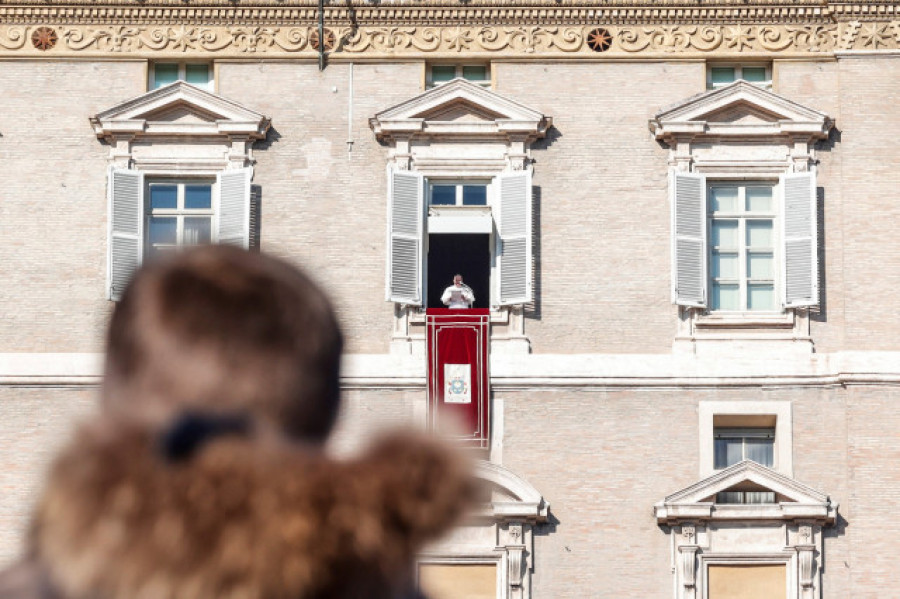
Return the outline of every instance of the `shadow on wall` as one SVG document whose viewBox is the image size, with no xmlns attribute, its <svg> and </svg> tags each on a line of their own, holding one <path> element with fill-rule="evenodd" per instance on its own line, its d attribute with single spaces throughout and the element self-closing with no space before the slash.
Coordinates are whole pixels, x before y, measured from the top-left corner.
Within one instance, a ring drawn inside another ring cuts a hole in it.
<svg viewBox="0 0 900 599">
<path fill-rule="evenodd" d="M 524 317 L 528 319 L 537 320 L 541 319 L 541 261 L 541 220 L 542 190 L 540 186 L 533 185 L 532 190 L 532 257 L 531 272 L 533 286 L 532 301 L 524 305 Z"/>
<path fill-rule="evenodd" d="M 542 235 L 541 213 L 542 209 L 542 190 L 541 186 L 533 185 L 532 190 L 532 267 L 533 294 L 532 301 L 524 305 L 524 317 L 533 320 L 541 320 L 542 272 L 541 273 Z M 545 150 L 563 136 L 555 126 L 551 126 L 547 131 L 544 138 L 536 141 L 530 146 L 532 150 Z M 535 158 L 532 163 L 539 163 Z"/>
<path fill-rule="evenodd" d="M 817 307 L 811 308 L 809 314 L 810 320 L 817 322 L 827 322 L 827 299 L 828 301 L 826 271 L 825 267 L 827 252 L 825 232 L 826 196 L 824 187 L 817 187 L 816 191 L 817 197 L 817 204 L 816 208 L 817 220 L 817 257 L 818 263 L 817 274 L 819 286 L 819 303 Z M 831 152 L 837 144 L 841 142 L 841 131 L 834 127 L 829 133 L 828 139 L 817 142 L 815 148 L 817 152 Z"/>
<path fill-rule="evenodd" d="M 265 139 L 260 140 L 255 143 L 253 147 L 256 150 L 268 150 L 272 145 L 280 140 L 282 136 L 275 128 L 274 126 L 270 126 L 266 133 Z"/>
</svg>

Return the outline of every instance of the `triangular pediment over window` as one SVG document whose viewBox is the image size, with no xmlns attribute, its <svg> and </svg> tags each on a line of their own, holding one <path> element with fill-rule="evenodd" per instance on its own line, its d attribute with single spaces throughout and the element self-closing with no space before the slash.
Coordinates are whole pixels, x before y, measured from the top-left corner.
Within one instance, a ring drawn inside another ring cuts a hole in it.
<svg viewBox="0 0 900 599">
<path fill-rule="evenodd" d="M 658 523 L 671 525 L 686 521 L 731 520 L 795 520 L 814 521 L 823 524 L 833 524 L 836 516 L 837 505 L 832 503 L 828 496 L 760 464 L 750 461 L 742 461 L 665 498 L 654 507 Z M 775 502 L 734 505 L 716 503 L 715 498 L 720 493 L 735 491 L 772 492 L 775 498 Z"/>
<path fill-rule="evenodd" d="M 379 140 L 388 140 L 399 137 L 408 138 L 418 136 L 522 136 L 530 141 L 544 136 L 553 121 L 538 111 L 463 79 L 457 79 L 426 91 L 406 101 L 378 113 L 369 122 Z"/>
<path fill-rule="evenodd" d="M 121 135 L 150 136 L 246 136 L 250 139 L 263 139 L 271 121 L 265 116 L 219 95 L 199 88 L 182 81 L 178 81 L 129 100 L 104 111 L 91 118 L 92 125 L 97 136 L 109 140 Z"/>
<path fill-rule="evenodd" d="M 725 87 L 701 93 L 660 111 L 649 122 L 650 129 L 657 139 L 671 141 L 681 136 L 711 136 L 721 138 L 732 138 L 787 135 L 794 136 L 808 136 L 812 139 L 825 139 L 834 122 L 823 113 L 790 100 L 754 84 L 739 80 Z"/>
</svg>

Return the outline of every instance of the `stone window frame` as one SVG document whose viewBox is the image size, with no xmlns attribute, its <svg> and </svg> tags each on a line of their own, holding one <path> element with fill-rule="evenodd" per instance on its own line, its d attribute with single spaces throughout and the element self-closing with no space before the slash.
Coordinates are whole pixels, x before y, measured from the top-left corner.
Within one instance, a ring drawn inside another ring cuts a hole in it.
<svg viewBox="0 0 900 599">
<path fill-rule="evenodd" d="M 731 84 L 691 97 L 659 112 L 649 122 L 651 133 L 669 149 L 670 205 L 672 212 L 672 263 L 673 303 L 678 304 L 678 321 L 674 350 L 686 352 L 700 352 L 699 342 L 741 341 L 756 344 L 780 342 L 767 348 L 771 350 L 811 353 L 812 349 L 808 315 L 810 301 L 789 303 L 779 313 L 755 314 L 751 311 L 736 313 L 709 312 L 707 297 L 684 301 L 678 298 L 676 243 L 680 201 L 679 182 L 696 179 L 705 203 L 707 182 L 778 180 L 782 201 L 789 179 L 794 190 L 799 181 L 809 191 L 809 209 L 815 209 L 815 142 L 827 138 L 834 123 L 827 115 L 796 103 L 754 84 L 739 80 Z M 817 296 L 817 252 L 812 251 L 809 273 Z M 708 284 L 708 256 L 700 278 L 705 289 Z M 702 234 L 703 256 L 709 255 L 705 225 Z M 815 246 L 817 235 L 807 235 Z M 811 214 L 811 225 L 814 230 L 817 224 Z M 781 280 L 782 289 L 788 288 L 787 281 Z"/>
<path fill-rule="evenodd" d="M 774 441 L 772 470 L 789 477 L 793 477 L 792 405 L 790 401 L 700 401 L 698 407 L 699 451 L 699 473 L 702 478 L 722 471 L 715 468 L 714 450 L 715 442 L 715 429 L 727 426 L 728 428 L 757 426 L 763 419 L 774 419 L 775 440 Z M 717 418 L 721 422 L 726 419 L 729 424 L 716 426 Z"/>
<path fill-rule="evenodd" d="M 387 159 L 388 193 L 388 213 L 387 301 L 394 301 L 394 322 L 391 345 L 391 353 L 424 354 L 424 311 L 421 298 L 394 299 L 391 288 L 393 227 L 391 220 L 392 190 L 395 174 L 417 174 L 425 181 L 429 179 L 478 180 L 491 179 L 495 183 L 506 176 L 527 175 L 526 187 L 530 190 L 530 144 L 545 135 L 553 120 L 537 111 L 464 79 L 455 79 L 380 112 L 370 119 L 370 125 L 379 141 L 390 147 Z M 524 305 L 530 301 L 523 298 L 521 302 L 509 301 L 492 309 L 491 322 L 502 326 L 503 331 L 492 330 L 492 350 L 525 353 L 531 349 L 524 331 Z M 420 236 L 409 235 L 409 243 L 424 243 L 424 233 Z M 529 270 L 525 295 L 531 296 L 531 275 Z M 528 257 L 534 231 L 527 231 Z M 441 207 L 437 206 L 430 211 L 438 218 Z M 502 237 L 503 232 L 495 226 L 493 235 Z M 531 213 L 528 209 L 527 220 L 530 224 Z M 426 216 L 423 210 L 422 232 Z M 426 259 L 421 254 L 419 265 Z M 524 261 L 531 267 L 531 259 Z"/>
</svg>

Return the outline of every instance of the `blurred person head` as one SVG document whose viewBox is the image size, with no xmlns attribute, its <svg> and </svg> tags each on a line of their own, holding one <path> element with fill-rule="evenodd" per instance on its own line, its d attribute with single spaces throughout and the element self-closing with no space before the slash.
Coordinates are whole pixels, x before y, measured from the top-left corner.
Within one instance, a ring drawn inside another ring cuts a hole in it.
<svg viewBox="0 0 900 599">
<path fill-rule="evenodd" d="M 56 459 L 32 519 L 24 567 L 12 575 L 23 592 L 15 597 L 66 599 L 210 599 L 235 596 L 244 599 L 405 599 L 413 594 L 412 561 L 419 549 L 454 525 L 475 492 L 466 462 L 437 441 L 412 432 L 388 435 L 354 459 L 336 460 L 320 447 L 332 428 L 339 405 L 338 370 L 342 341 L 334 314 L 326 297 L 303 273 L 283 261 L 233 248 L 212 246 L 189 250 L 146 266 L 137 273 L 111 318 L 105 380 L 102 390 L 103 410 L 81 428 Z"/>
<path fill-rule="evenodd" d="M 296 438 L 314 442 L 325 441 L 334 423 L 339 408 L 339 364 L 343 340 L 334 313 L 326 296 L 301 270 L 279 259 L 226 246 L 203 246 L 162 258 L 139 270 L 115 309 L 109 327 L 102 400 L 105 409 L 160 424 L 185 411 L 232 415 L 249 414 L 259 423 Z"/>
</svg>

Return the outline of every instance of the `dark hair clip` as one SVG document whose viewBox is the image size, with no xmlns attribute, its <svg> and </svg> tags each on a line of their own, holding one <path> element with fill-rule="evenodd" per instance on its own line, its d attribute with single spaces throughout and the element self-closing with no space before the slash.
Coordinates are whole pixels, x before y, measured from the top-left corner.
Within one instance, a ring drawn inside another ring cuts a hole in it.
<svg viewBox="0 0 900 599">
<path fill-rule="evenodd" d="M 204 445 L 214 439 L 223 436 L 247 436 L 250 430 L 250 419 L 244 415 L 229 415 L 225 416 L 194 412 L 182 413 L 167 429 L 162 432 L 159 438 L 160 451 L 167 461 L 176 462 L 188 459 Z"/>
</svg>

